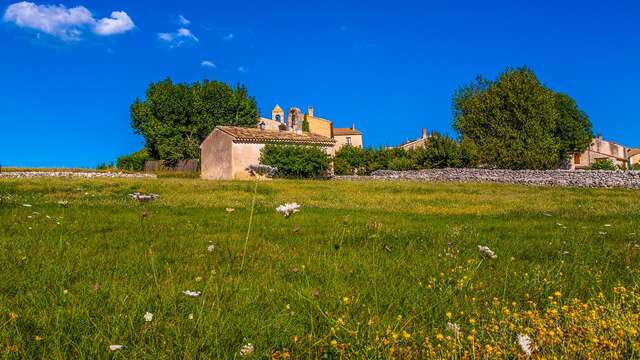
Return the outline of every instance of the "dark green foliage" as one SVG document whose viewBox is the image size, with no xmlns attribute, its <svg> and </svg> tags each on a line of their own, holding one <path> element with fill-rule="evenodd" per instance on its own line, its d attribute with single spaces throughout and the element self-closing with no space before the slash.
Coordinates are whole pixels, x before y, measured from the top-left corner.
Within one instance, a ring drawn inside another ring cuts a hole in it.
<svg viewBox="0 0 640 360">
<path fill-rule="evenodd" d="M 455 168 L 463 166 L 463 162 L 461 158 L 461 150 L 460 146 L 455 140 L 448 136 L 444 136 L 434 132 L 429 138 L 425 147 L 414 150 L 408 152 L 409 157 L 412 158 L 417 167 L 422 169 L 427 168 L 444 168 L 453 167 Z"/>
<path fill-rule="evenodd" d="M 409 166 L 407 161 L 401 160 L 394 161 L 400 158 L 407 158 L 407 152 L 402 149 L 396 149 L 372 148 L 364 149 L 347 145 L 336 152 L 334 159 L 335 174 L 340 175 L 367 175 L 376 170 L 385 170 L 390 169 L 393 162 L 393 167 L 406 169 L 404 168 L 416 169 L 415 163 Z"/>
<path fill-rule="evenodd" d="M 632 168 L 632 170 L 639 171 L 640 171 L 640 162 L 635 164 L 634 164 Z"/>
<path fill-rule="evenodd" d="M 366 173 L 367 154 L 366 154 L 365 150 L 359 147 L 354 147 L 350 145 L 346 145 L 338 150 L 334 159 L 334 170 L 337 175 L 357 175 Z"/>
<path fill-rule="evenodd" d="M 414 162 L 411 158 L 405 157 L 398 157 L 391 160 L 388 165 L 388 169 L 391 170 L 401 171 L 416 170 L 417 168 L 415 161 Z"/>
<path fill-rule="evenodd" d="M 592 163 L 590 167 L 587 169 L 592 170 L 617 170 L 618 168 L 611 159 L 596 159 L 594 163 Z"/>
<path fill-rule="evenodd" d="M 305 113 L 304 118 L 302 125 L 302 130 L 306 132 L 309 132 L 310 130 L 309 124 L 307 116 Z"/>
<path fill-rule="evenodd" d="M 541 84 L 531 70 L 525 67 L 517 69 L 508 69 L 500 75 L 496 81 L 490 81 L 480 78 L 474 83 L 458 90 L 453 99 L 453 126 L 463 140 L 473 145 L 479 164 L 501 168 L 520 169 L 549 169 L 558 167 L 572 152 L 582 152 L 588 147 L 591 136 L 591 125 L 585 113 L 581 112 L 573 100 L 565 95 L 556 93 Z"/>
<path fill-rule="evenodd" d="M 96 167 L 96 170 L 109 170 L 114 168 L 114 166 L 112 162 L 101 162 L 103 163 L 99 163 Z"/>
<path fill-rule="evenodd" d="M 199 158 L 199 145 L 217 125 L 255 126 L 259 117 L 255 99 L 249 96 L 245 87 L 240 85 L 233 87 L 218 81 L 206 81 L 189 84 L 181 83 L 175 84 L 169 79 L 160 82 L 149 84 L 144 101 L 137 98 L 131 107 L 132 128 L 145 139 L 150 158 L 173 161 Z"/>
<path fill-rule="evenodd" d="M 150 159 L 149 153 L 146 149 L 142 149 L 129 155 L 120 156 L 117 160 L 117 168 L 121 170 L 134 171 L 143 171 L 144 169 L 145 162 Z"/>
<path fill-rule="evenodd" d="M 556 127 L 555 135 L 560 141 L 560 156 L 561 160 L 570 158 L 573 153 L 580 153 L 589 147 L 593 139 L 592 125 L 587 115 L 579 109 L 575 101 L 570 97 L 564 94 L 555 93 L 556 108 L 559 113 L 559 121 Z"/>
<path fill-rule="evenodd" d="M 459 167 L 470 167 L 475 165 L 476 151 L 474 146 L 470 144 L 459 144 L 449 136 L 433 133 L 427 143 L 426 147 L 407 151 L 399 148 L 387 149 L 380 148 L 376 149 L 371 148 L 365 149 L 349 146 L 343 146 L 336 154 L 334 160 L 335 174 L 340 175 L 367 175 L 376 170 L 416 170 L 434 168 Z"/>
<path fill-rule="evenodd" d="M 261 150 L 260 163 L 278 168 L 276 176 L 287 178 L 316 178 L 326 175 L 330 165 L 330 161 L 329 157 L 320 147 L 314 146 L 280 145 L 278 144 L 268 144 Z"/>
</svg>

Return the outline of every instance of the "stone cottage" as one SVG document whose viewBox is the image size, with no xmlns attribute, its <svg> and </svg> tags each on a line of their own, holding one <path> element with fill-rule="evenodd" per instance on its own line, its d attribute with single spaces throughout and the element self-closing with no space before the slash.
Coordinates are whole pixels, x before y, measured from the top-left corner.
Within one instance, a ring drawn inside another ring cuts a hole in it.
<svg viewBox="0 0 640 360">
<path fill-rule="evenodd" d="M 571 163 L 571 169 L 576 169 L 587 168 L 598 160 L 611 160 L 616 165 L 625 169 L 629 164 L 628 163 L 627 153 L 628 149 L 624 146 L 614 142 L 605 140 L 603 139 L 602 135 L 599 135 L 594 138 L 588 149 L 582 153 L 574 153 Z"/>
<path fill-rule="evenodd" d="M 259 164 L 260 152 L 267 143 L 315 146 L 321 147 L 328 155 L 335 155 L 336 140 L 328 137 L 309 132 L 295 131 L 284 129 L 275 130 L 262 123 L 256 128 L 250 128 L 226 126 L 217 126 L 200 146 L 201 156 L 201 178 L 215 180 L 246 179 L 251 177 L 247 167 Z"/>
</svg>

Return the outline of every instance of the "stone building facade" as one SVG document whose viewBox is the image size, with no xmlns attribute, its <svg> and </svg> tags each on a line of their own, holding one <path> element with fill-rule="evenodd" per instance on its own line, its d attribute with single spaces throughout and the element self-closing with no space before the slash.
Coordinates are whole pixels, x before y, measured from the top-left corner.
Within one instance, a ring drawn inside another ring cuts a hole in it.
<svg viewBox="0 0 640 360">
<path fill-rule="evenodd" d="M 603 139 L 602 135 L 599 135 L 594 138 L 588 149 L 582 153 L 578 153 L 574 154 L 571 160 L 571 169 L 582 169 L 587 168 L 597 161 L 600 160 L 610 160 L 619 167 L 623 168 L 627 168 L 629 165 L 628 153 L 629 149 L 624 146 L 614 142 L 605 140 Z"/>
</svg>

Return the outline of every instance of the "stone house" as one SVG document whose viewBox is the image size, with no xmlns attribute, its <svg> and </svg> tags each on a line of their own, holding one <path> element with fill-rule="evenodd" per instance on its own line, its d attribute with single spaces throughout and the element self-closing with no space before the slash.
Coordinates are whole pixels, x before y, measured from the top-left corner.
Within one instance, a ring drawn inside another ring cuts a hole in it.
<svg viewBox="0 0 640 360">
<path fill-rule="evenodd" d="M 271 119 L 260 117 L 258 127 L 262 127 L 267 130 L 287 130 L 295 132 L 302 132 L 302 128 L 305 117 L 309 125 L 309 133 L 331 138 L 336 140 L 335 151 L 339 150 L 343 146 L 349 144 L 356 147 L 363 147 L 363 135 L 361 131 L 355 128 L 355 123 L 349 128 L 335 128 L 332 121 L 327 119 L 321 118 L 315 115 L 314 108 L 309 106 L 305 115 L 297 106 L 289 109 L 285 118 L 285 111 L 277 104 L 272 111 L 272 115 Z"/>
<path fill-rule="evenodd" d="M 201 178 L 215 180 L 247 179 L 251 177 L 247 167 L 259 164 L 260 153 L 266 144 L 271 143 L 297 145 L 320 146 L 328 155 L 335 155 L 336 139 L 308 132 L 275 129 L 261 123 L 258 128 L 250 128 L 226 126 L 217 126 L 203 142 L 200 146 L 201 156 Z"/>
<path fill-rule="evenodd" d="M 629 168 L 631 168 L 637 164 L 640 163 L 640 148 L 635 148 L 631 149 L 628 149 L 627 153 L 627 157 L 629 164 Z"/>
<path fill-rule="evenodd" d="M 426 147 L 426 145 L 430 136 L 427 132 L 426 128 L 422 128 L 422 134 L 420 138 L 413 140 L 409 141 L 399 145 L 398 148 L 401 148 L 407 150 L 415 150 L 419 148 Z"/>
<path fill-rule="evenodd" d="M 616 165 L 622 168 L 627 168 L 629 164 L 628 161 L 628 149 L 624 146 L 611 141 L 604 140 L 601 134 L 594 138 L 588 149 L 582 153 L 575 153 L 571 161 L 571 169 L 582 169 L 587 168 L 598 160 L 611 160 Z"/>
</svg>

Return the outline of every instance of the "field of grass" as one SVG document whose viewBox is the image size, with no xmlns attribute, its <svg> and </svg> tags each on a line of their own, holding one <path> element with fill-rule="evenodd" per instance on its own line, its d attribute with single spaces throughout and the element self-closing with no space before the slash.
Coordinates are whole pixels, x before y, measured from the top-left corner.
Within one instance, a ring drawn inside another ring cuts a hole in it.
<svg viewBox="0 0 640 360">
<path fill-rule="evenodd" d="M 207 182 L 196 179 L 98 180 L 51 179 L 5 180 L 0 180 L 0 354 L 9 358 L 134 358 L 153 359 L 238 358 L 243 345 L 247 358 L 461 358 L 526 357 L 517 337 L 528 337 L 533 356 L 576 358 L 640 357 L 640 297 L 638 293 L 640 250 L 640 192 L 620 189 L 565 189 L 500 185 L 385 182 L 277 181 L 257 183 L 247 182 Z M 286 201 L 302 204 L 301 211 L 286 219 L 274 210 Z M 141 205 L 127 196 L 136 191 L 160 194 L 157 201 Z M 498 255 L 496 259 L 483 258 L 477 245 L 486 245 Z M 185 296 L 186 289 L 203 293 L 198 297 Z M 123 350 L 109 351 L 108 345 L 125 345 Z M 154 314 L 151 322 L 144 319 L 146 312 Z"/>
</svg>

